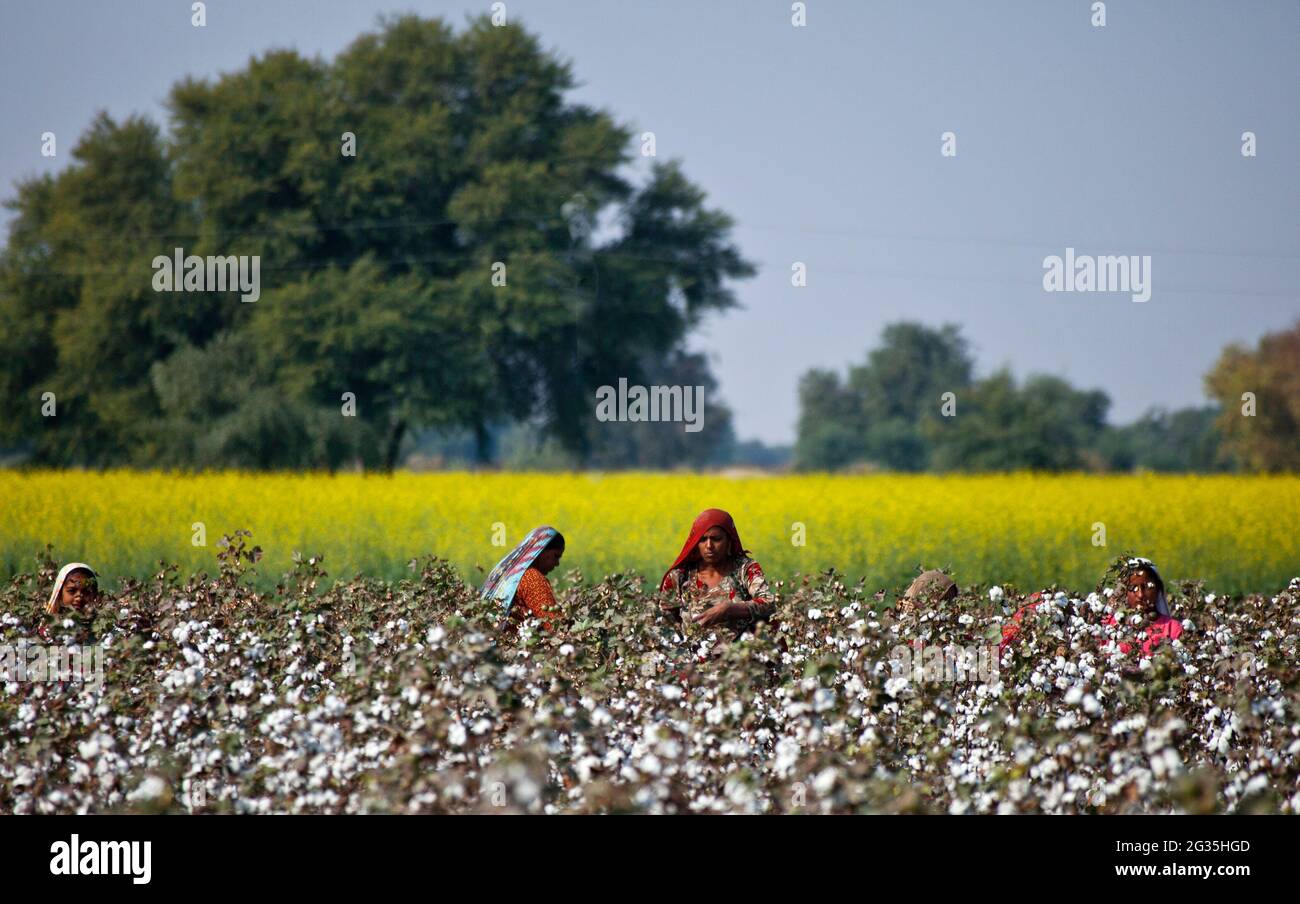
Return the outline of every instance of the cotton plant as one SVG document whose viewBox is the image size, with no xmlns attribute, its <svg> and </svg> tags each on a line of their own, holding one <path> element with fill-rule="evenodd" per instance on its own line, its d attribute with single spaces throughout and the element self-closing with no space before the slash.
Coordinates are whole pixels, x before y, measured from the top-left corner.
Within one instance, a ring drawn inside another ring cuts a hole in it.
<svg viewBox="0 0 1300 904">
<path fill-rule="evenodd" d="M 650 581 L 628 574 L 589 583 L 573 573 L 556 584 L 565 619 L 554 633 L 528 622 L 512 637 L 497 633 L 500 616 L 444 560 L 421 559 L 405 581 L 329 581 L 320 557 L 301 557 L 273 592 L 253 589 L 257 556 L 238 538 L 216 574 L 183 578 L 172 568 L 111 593 L 95 615 L 58 625 L 61 638 L 105 643 L 104 684 L 0 682 L 0 812 L 351 813 L 1071 813 L 1296 812 L 1300 802 L 1300 714 L 1297 710 L 1300 580 L 1273 594 L 1235 598 L 1186 587 L 1174 599 L 1186 631 L 1146 657 L 1120 655 L 1108 645 L 1131 626 L 1103 627 L 1102 616 L 1123 608 L 1112 589 L 1049 588 L 988 675 L 936 676 L 896 666 L 898 649 L 947 651 L 997 645 L 1010 615 L 1028 599 L 1008 582 L 906 613 L 832 574 L 780 586 L 778 617 L 737 640 L 684 638 L 660 615 Z M 0 642 L 38 637 L 43 571 L 0 588 Z"/>
</svg>

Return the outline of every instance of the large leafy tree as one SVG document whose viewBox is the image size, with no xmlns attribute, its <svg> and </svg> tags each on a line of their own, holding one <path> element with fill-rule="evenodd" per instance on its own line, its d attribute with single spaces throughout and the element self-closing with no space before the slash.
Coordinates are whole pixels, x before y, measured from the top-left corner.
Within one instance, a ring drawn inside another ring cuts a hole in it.
<svg viewBox="0 0 1300 904">
<path fill-rule="evenodd" d="M 329 62 L 276 50 L 214 81 L 186 80 L 171 90 L 168 135 L 143 121 L 97 121 L 64 174 L 19 187 L 16 224 L 0 265 L 0 323 L 4 323 L 5 442 L 34 438 L 37 460 L 290 466 L 335 465 L 353 457 L 391 468 L 408 433 L 418 427 L 469 428 L 486 456 L 490 424 L 528 419 L 580 459 L 591 449 L 594 389 L 673 358 L 701 317 L 736 303 L 727 282 L 754 272 L 729 240 L 731 220 L 712 209 L 676 163 L 656 164 L 639 184 L 629 175 L 631 130 L 606 113 L 565 99 L 575 82 L 569 64 L 543 51 L 535 37 L 517 25 L 494 27 L 484 16 L 457 34 L 443 22 L 407 16 L 386 21 Z M 256 304 L 241 304 L 234 295 L 169 295 L 151 291 L 149 261 L 178 247 L 188 254 L 259 255 L 263 292 Z M 39 419 L 38 396 L 46 385 L 67 395 L 57 422 Z M 355 418 L 340 422 L 345 392 L 356 397 Z"/>
<path fill-rule="evenodd" d="M 1290 329 L 1264 335 L 1253 351 L 1234 344 L 1226 348 L 1206 378 L 1207 391 L 1219 404 L 1221 412 L 1217 423 L 1226 447 L 1250 470 L 1277 471 L 1300 471 L 1300 321 Z"/>
</svg>

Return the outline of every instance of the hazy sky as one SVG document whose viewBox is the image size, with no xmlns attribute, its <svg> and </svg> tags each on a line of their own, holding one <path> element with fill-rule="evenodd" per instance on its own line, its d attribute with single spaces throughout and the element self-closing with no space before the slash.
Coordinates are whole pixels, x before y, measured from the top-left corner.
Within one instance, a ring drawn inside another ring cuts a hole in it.
<svg viewBox="0 0 1300 904">
<path fill-rule="evenodd" d="M 761 274 L 736 286 L 743 308 L 712 320 L 694 344 L 709 349 L 741 436 L 786 443 L 794 437 L 797 377 L 812 366 L 840 368 L 861 358 L 890 321 L 957 322 L 972 342 L 981 374 L 1007 364 L 1019 375 L 1045 371 L 1112 395 L 1112 421 L 1128 421 L 1153 404 L 1173 407 L 1203 402 L 1202 376 L 1229 341 L 1249 342 L 1300 317 L 1300 2 L 1285 0 L 1108 2 L 1104 29 L 1091 26 L 1091 0 L 908 2 L 807 0 L 807 27 L 791 26 L 791 2 L 507 0 L 508 14 L 539 34 L 545 46 L 572 60 L 582 85 L 573 98 L 607 109 L 636 130 L 656 132 L 658 156 L 682 158 L 687 174 L 738 221 L 734 238 Z M 0 14 L 0 193 L 11 198 L 14 179 L 60 168 L 97 109 L 164 118 L 161 103 L 177 78 L 240 69 L 251 56 L 279 46 L 331 57 L 387 11 L 442 15 L 458 26 L 492 4 L 209 0 L 205 29 L 190 26 L 190 2 L 3 2 Z M 1072 246 L 1080 254 L 1151 255 L 1152 298 L 1139 305 L 1126 294 L 1049 294 L 1042 289 L 1043 258 Z M 40 157 L 41 132 L 58 135 L 58 158 Z M 807 287 L 791 287 L 792 262 L 807 263 Z M 1241 133 L 1257 134 L 1258 157 L 1241 156 Z M 955 132 L 957 156 L 941 156 L 940 135 Z"/>
</svg>

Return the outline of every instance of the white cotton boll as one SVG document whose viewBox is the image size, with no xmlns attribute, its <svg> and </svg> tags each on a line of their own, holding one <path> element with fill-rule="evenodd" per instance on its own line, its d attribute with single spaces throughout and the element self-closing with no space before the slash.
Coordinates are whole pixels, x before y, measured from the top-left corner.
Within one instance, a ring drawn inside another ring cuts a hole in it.
<svg viewBox="0 0 1300 904">
<path fill-rule="evenodd" d="M 808 611 L 808 617 L 812 620 L 818 620 L 822 617 L 822 613 L 820 609 L 814 608 L 810 608 Z"/>
<path fill-rule="evenodd" d="M 900 675 L 887 680 L 884 687 L 885 693 L 892 698 L 897 698 L 909 685 L 909 679 Z"/>
<path fill-rule="evenodd" d="M 136 790 L 127 795 L 127 799 L 132 801 L 147 800 L 155 800 L 164 796 L 167 790 L 166 784 L 160 777 L 151 775 L 145 778 Z"/>
<path fill-rule="evenodd" d="M 1082 703 L 1084 711 L 1088 714 L 1094 716 L 1101 712 L 1101 707 L 1099 702 L 1095 696 L 1091 694 L 1084 695 Z"/>
<path fill-rule="evenodd" d="M 837 777 L 837 771 L 832 767 L 828 767 L 816 775 L 813 783 L 816 794 L 823 797 L 829 794 L 833 790 Z"/>
<path fill-rule="evenodd" d="M 991 602 L 997 603 L 1003 600 L 1005 596 L 1004 590 L 999 584 L 989 588 L 988 595 Z"/>
<path fill-rule="evenodd" d="M 1166 773 L 1172 776 L 1181 771 L 1182 763 L 1177 751 L 1171 747 L 1164 750 L 1162 756 Z"/>
<path fill-rule="evenodd" d="M 1064 697 L 1064 702 L 1068 705 L 1074 705 L 1079 703 L 1083 697 L 1083 690 L 1076 685 L 1069 688 Z"/>
<path fill-rule="evenodd" d="M 1269 782 L 1267 776 L 1259 774 L 1249 780 L 1242 792 L 1243 797 L 1251 795 L 1261 791 L 1269 787 Z"/>
<path fill-rule="evenodd" d="M 779 776 L 785 777 L 799 760 L 800 746 L 797 740 L 788 737 L 784 737 L 777 742 L 775 750 L 776 755 L 775 768 Z"/>
<path fill-rule="evenodd" d="M 1204 600 L 1206 604 L 1213 604 L 1217 598 L 1216 594 L 1210 593 L 1205 596 Z"/>
<path fill-rule="evenodd" d="M 465 728 L 460 722 L 453 722 L 449 727 L 447 733 L 448 741 L 452 746 L 459 747 L 463 745 L 467 738 L 467 733 Z"/>
<path fill-rule="evenodd" d="M 682 697 L 682 689 L 674 685 L 663 685 L 660 689 L 660 694 L 667 700 L 676 700 Z"/>
<path fill-rule="evenodd" d="M 567 657 L 572 657 L 575 651 L 575 647 L 572 644 L 566 643 L 561 646 L 559 651 L 560 655 Z"/>
</svg>

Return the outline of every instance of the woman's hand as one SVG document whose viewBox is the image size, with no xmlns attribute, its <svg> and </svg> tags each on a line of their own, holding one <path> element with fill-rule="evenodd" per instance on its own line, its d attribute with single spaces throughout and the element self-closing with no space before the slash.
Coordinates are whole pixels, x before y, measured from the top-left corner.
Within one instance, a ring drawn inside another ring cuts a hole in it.
<svg viewBox="0 0 1300 904">
<path fill-rule="evenodd" d="M 730 621 L 741 616 L 743 607 L 728 600 L 723 600 L 711 607 L 703 613 L 693 618 L 694 622 L 701 627 L 707 627 L 720 622 Z"/>
</svg>

